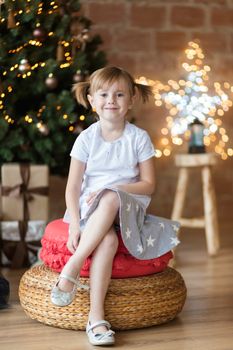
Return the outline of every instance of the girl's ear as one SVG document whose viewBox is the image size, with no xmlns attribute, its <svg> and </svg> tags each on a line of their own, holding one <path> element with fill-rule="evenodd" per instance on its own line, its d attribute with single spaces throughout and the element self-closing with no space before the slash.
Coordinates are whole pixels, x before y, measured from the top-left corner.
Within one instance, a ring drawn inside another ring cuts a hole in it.
<svg viewBox="0 0 233 350">
<path fill-rule="evenodd" d="M 87 97 L 88 100 L 92 108 L 92 111 L 95 112 L 96 112 L 95 105 L 94 107 L 93 97 L 92 96 L 88 94 Z"/>
<path fill-rule="evenodd" d="M 88 100 L 91 106 L 93 107 L 93 97 L 92 96 L 88 94 L 87 97 Z"/>
<path fill-rule="evenodd" d="M 131 97 L 131 101 L 130 101 L 128 109 L 132 109 L 133 106 L 135 102 L 136 98 L 135 94 L 134 96 Z"/>
</svg>

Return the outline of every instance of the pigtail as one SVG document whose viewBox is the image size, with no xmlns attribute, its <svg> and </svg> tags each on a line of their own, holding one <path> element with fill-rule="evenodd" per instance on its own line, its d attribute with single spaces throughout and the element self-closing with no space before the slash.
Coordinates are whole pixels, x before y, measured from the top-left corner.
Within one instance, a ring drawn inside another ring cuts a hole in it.
<svg viewBox="0 0 233 350">
<path fill-rule="evenodd" d="M 143 103 L 147 102 L 149 100 L 150 96 L 154 95 L 153 94 L 152 89 L 152 87 L 148 85 L 138 84 L 140 83 L 134 83 L 135 88 L 139 95 L 142 99 Z"/>
<path fill-rule="evenodd" d="M 75 95 L 78 103 L 82 105 L 87 109 L 89 109 L 90 108 L 90 104 L 87 98 L 87 96 L 89 93 L 90 83 L 88 82 L 80 82 L 73 85 L 72 92 L 74 92 Z"/>
</svg>

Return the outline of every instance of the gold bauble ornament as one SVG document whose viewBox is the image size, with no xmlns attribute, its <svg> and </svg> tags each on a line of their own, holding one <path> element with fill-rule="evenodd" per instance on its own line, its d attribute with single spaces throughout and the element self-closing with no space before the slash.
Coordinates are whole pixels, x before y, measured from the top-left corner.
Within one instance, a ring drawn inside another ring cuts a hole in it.
<svg viewBox="0 0 233 350">
<path fill-rule="evenodd" d="M 77 71 L 73 77 L 73 81 L 76 83 L 84 81 L 84 74 L 82 74 L 81 70 L 77 70 Z"/>
<path fill-rule="evenodd" d="M 55 89 L 57 87 L 58 83 L 58 81 L 56 77 L 55 78 L 53 74 L 48 74 L 50 75 L 46 78 L 45 82 L 46 86 L 50 89 Z"/>
<path fill-rule="evenodd" d="M 46 33 L 45 29 L 41 28 L 43 27 L 37 27 L 39 28 L 35 28 L 33 32 L 33 34 L 34 38 L 42 42 L 46 39 L 46 37 L 47 33 Z"/>
</svg>

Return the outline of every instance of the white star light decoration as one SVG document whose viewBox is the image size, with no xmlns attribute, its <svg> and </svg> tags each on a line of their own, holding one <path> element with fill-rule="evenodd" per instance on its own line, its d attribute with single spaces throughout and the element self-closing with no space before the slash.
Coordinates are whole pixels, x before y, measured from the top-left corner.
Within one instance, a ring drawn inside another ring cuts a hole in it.
<svg viewBox="0 0 233 350">
<path fill-rule="evenodd" d="M 226 159 L 230 156 L 233 156 L 233 149 L 226 146 L 229 138 L 224 127 L 223 127 L 221 118 L 224 114 L 233 104 L 229 97 L 229 93 L 233 93 L 233 87 L 228 82 L 224 82 L 222 86 L 219 82 L 215 82 L 212 87 L 208 88 L 207 83 L 209 79 L 208 74 L 211 68 L 203 63 L 204 55 L 202 50 L 196 42 L 189 42 L 188 47 L 185 52 L 188 62 L 183 63 L 182 66 L 187 73 L 187 78 L 177 81 L 173 80 L 169 80 L 167 84 L 164 84 L 159 81 L 150 80 L 143 77 L 139 78 L 137 82 L 152 86 L 155 100 L 155 105 L 160 106 L 164 105 L 169 110 L 169 114 L 166 118 L 167 126 L 161 129 L 162 136 L 160 140 L 160 144 L 156 146 L 156 157 L 167 156 L 171 154 L 174 145 L 182 145 L 184 140 L 188 140 L 190 135 L 189 126 L 197 117 L 204 125 L 204 142 L 207 147 L 212 144 L 215 152 L 220 155 L 222 159 Z M 228 90 L 227 94 L 224 90 Z"/>
</svg>

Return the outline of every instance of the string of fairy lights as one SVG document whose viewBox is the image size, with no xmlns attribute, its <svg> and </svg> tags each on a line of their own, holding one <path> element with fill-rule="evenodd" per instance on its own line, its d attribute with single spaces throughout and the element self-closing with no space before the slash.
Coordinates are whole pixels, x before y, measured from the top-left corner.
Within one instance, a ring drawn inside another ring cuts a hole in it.
<svg viewBox="0 0 233 350">
<path fill-rule="evenodd" d="M 46 62 L 37 62 L 32 65 L 31 66 L 27 59 L 22 59 L 20 62 L 15 64 L 2 72 L 2 79 L 0 78 L 0 112 L 2 112 L 3 117 L 8 124 L 15 124 L 15 117 L 9 113 L 7 109 L 7 104 L 6 102 L 8 94 L 14 93 L 16 89 L 12 84 L 2 87 L 1 80 L 7 81 L 7 77 L 10 77 L 15 83 L 15 87 L 17 84 L 17 79 L 25 79 L 32 78 L 35 73 L 45 68 L 46 66 Z M 16 11 L 8 10 L 8 17 L 2 17 L 3 12 L 1 6 L 5 4 L 5 0 L 0 0 L 0 24 L 9 21 L 9 16 L 11 16 L 10 20 L 13 21 L 13 28 L 21 26 L 20 16 L 24 13 L 30 14 L 31 11 L 35 11 L 37 17 L 37 21 L 34 32 L 32 34 L 33 37 L 21 45 L 15 48 L 11 48 L 8 52 L 9 55 L 16 55 L 29 46 L 34 46 L 35 48 L 40 48 L 44 45 L 46 45 L 45 34 L 40 22 L 40 15 L 45 14 L 45 10 L 43 8 L 43 2 L 40 2 L 36 11 L 30 4 L 34 5 L 32 0 L 26 0 L 27 6 L 25 11 L 21 10 Z M 60 58 L 57 59 L 59 69 L 64 69 L 69 68 L 72 64 L 72 45 L 76 39 L 75 37 L 71 37 L 71 41 L 62 40 L 58 41 L 58 52 L 60 49 Z M 44 134 L 48 134 L 48 129 L 44 122 L 42 122 L 41 118 L 47 107 L 44 104 L 35 114 L 31 115 L 27 114 L 20 119 L 29 124 L 35 123 L 39 131 Z M 71 125 L 67 128 L 70 132 L 74 131 L 73 121 L 72 120 L 67 113 L 62 113 L 62 105 L 57 105 L 56 110 L 64 120 L 68 120 Z M 52 71 L 45 80 L 45 84 L 52 89 L 56 87 L 57 81 Z M 50 9 L 46 11 L 46 15 L 51 15 L 58 11 L 59 7 L 55 0 L 49 3 Z M 80 47 L 89 39 L 86 29 L 84 32 L 79 35 Z M 54 36 L 54 32 L 45 33 L 47 38 Z M 76 81 L 83 77 L 79 77 L 80 73 L 76 72 Z M 78 118 L 82 121 L 86 118 L 83 114 Z M 12 0 L 13 4 L 16 0 Z"/>
<path fill-rule="evenodd" d="M 182 66 L 185 71 L 186 79 L 181 79 L 177 81 L 170 79 L 165 85 L 161 82 L 140 77 L 137 81 L 144 84 L 153 86 L 155 105 L 159 107 L 163 105 L 168 109 L 169 113 L 166 117 L 166 125 L 161 130 L 161 136 L 158 146 L 156 146 L 156 157 L 170 156 L 173 150 L 174 146 L 181 146 L 184 141 L 188 141 L 190 136 L 189 125 L 197 118 L 204 126 L 204 145 L 210 147 L 224 160 L 233 155 L 233 149 L 227 145 L 229 141 L 229 137 L 221 119 L 233 104 L 229 96 L 233 91 L 233 87 L 227 82 L 222 83 L 216 81 L 212 86 L 208 87 L 209 78 L 208 74 L 211 70 L 210 66 L 204 63 L 204 54 L 198 43 L 194 42 L 188 42 L 188 48 L 184 51 L 188 62 L 184 62 Z"/>
<path fill-rule="evenodd" d="M 233 91 L 233 86 L 228 82 L 221 83 L 217 82 L 210 86 L 210 80 L 208 75 L 211 70 L 210 66 L 204 63 L 205 55 L 197 42 L 189 42 L 188 47 L 185 51 L 187 61 L 182 64 L 186 77 L 176 81 L 171 79 L 165 84 L 157 80 L 156 81 L 141 77 L 135 81 L 153 86 L 155 105 L 158 107 L 164 105 L 169 112 L 165 119 L 166 125 L 161 130 L 161 137 L 157 146 L 156 144 L 156 157 L 170 156 L 175 146 L 181 146 L 185 141 L 189 140 L 190 134 L 189 126 L 196 118 L 204 124 L 204 142 L 205 146 L 210 147 L 224 160 L 233 155 L 233 149 L 228 146 L 229 141 L 229 137 L 223 124 L 222 117 L 229 109 L 233 104 L 229 96 Z M 32 78 L 34 73 L 46 68 L 46 62 L 38 62 L 31 65 L 26 58 L 10 67 L 2 72 L 2 78 L 6 79 L 8 75 L 14 80 Z M 38 18 L 32 38 L 23 44 L 15 48 L 11 48 L 8 52 L 9 55 L 16 55 L 29 46 L 40 48 L 47 43 L 44 37 L 43 29 L 40 22 L 40 16 L 43 12 L 43 2 L 40 2 L 36 11 Z M 65 69 L 72 65 L 72 45 L 77 38 L 72 37 L 70 41 L 62 40 L 58 41 L 58 48 L 62 54 L 62 58 L 58 58 L 58 65 L 59 69 Z M 1 88 L 1 76 L 0 79 L 0 111 L 8 124 L 15 124 L 15 118 L 7 110 L 7 96 L 15 91 L 13 84 Z M 44 134 L 48 133 L 47 127 L 42 120 L 43 113 L 45 113 L 47 106 L 43 104 L 34 115 L 27 114 L 21 118 L 26 123 L 30 124 L 35 123 L 39 131 Z M 62 106 L 58 104 L 56 110 L 59 116 L 65 120 L 70 121 L 68 131 L 73 132 L 74 128 L 72 121 L 68 114 L 63 112 Z M 21 25 L 20 17 L 23 13 L 22 9 L 9 14 L 14 18 L 14 26 L 17 27 Z M 56 87 L 56 78 L 51 71 L 46 79 L 45 84 L 51 88 Z M 50 8 L 46 14 L 51 15 L 59 10 L 59 5 L 54 1 L 50 1 Z M 88 34 L 84 31 L 79 37 L 80 45 L 84 45 L 88 38 Z M 5 0 L 0 0 L 0 24 L 10 19 L 2 16 L 1 6 L 4 4 Z M 27 0 L 26 14 L 32 12 L 31 0 Z M 52 37 L 54 32 L 45 33 L 47 37 Z M 86 116 L 80 115 L 79 120 L 84 121 Z M 77 82 L 79 79 L 79 73 L 77 72 Z"/>
</svg>

